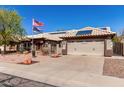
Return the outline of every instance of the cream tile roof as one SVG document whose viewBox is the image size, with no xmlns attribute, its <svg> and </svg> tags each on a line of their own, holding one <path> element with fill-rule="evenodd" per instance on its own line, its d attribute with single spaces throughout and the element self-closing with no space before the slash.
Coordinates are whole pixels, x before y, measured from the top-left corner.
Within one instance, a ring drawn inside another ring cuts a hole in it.
<svg viewBox="0 0 124 93">
<path fill-rule="evenodd" d="M 42 38 L 43 36 L 43 34 L 36 34 L 38 35 L 32 35 L 34 36 L 30 35 L 26 36 L 29 38 L 35 38 L 33 39 L 38 38 Z"/>
<path fill-rule="evenodd" d="M 115 34 L 115 32 L 110 31 L 106 30 L 102 30 L 99 28 L 94 28 L 91 35 L 102 35 L 111 34 Z"/>
<path fill-rule="evenodd" d="M 64 36 L 66 34 L 59 34 L 55 35 L 57 34 L 53 35 L 55 34 L 45 33 L 41 33 L 43 34 L 32 35 L 34 36 L 30 35 L 26 36 L 31 39 L 34 38 L 34 39 L 43 38 L 47 39 L 47 40 L 60 41 L 63 39 L 59 38 L 60 37 Z"/>
<path fill-rule="evenodd" d="M 78 31 L 79 30 L 70 30 L 64 35 L 67 36 L 75 36 Z"/>
<path fill-rule="evenodd" d="M 90 35 L 103 35 L 116 34 L 116 33 L 109 30 L 103 30 L 99 28 L 87 27 L 74 31 L 70 32 L 70 33 L 65 35 L 65 37 L 77 36 L 76 35 L 78 31 L 81 31 L 92 30 L 92 33 L 90 34 L 81 35 L 81 36 Z M 79 35 L 78 34 L 78 36 L 79 36 Z"/>
<path fill-rule="evenodd" d="M 75 30 L 70 30 L 57 32 L 53 32 L 54 33 L 59 33 L 57 34 L 52 34 L 52 32 L 51 33 L 45 33 L 34 35 L 33 36 L 34 39 L 39 38 L 44 38 L 50 40 L 59 41 L 63 40 L 59 37 L 67 37 L 76 36 L 77 32 L 80 31 L 88 30 L 92 30 L 92 33 L 87 35 L 107 35 L 114 34 L 116 33 L 109 30 L 103 30 L 99 28 L 90 27 L 86 27 L 81 29 Z M 31 38 L 32 38 L 32 35 L 26 37 Z M 62 34 L 61 33 L 61 32 L 66 32 Z M 84 36 L 86 35 L 82 35 L 80 36 Z"/>
<path fill-rule="evenodd" d="M 48 40 L 59 41 L 63 40 L 60 38 L 58 37 L 64 36 L 59 34 L 60 35 L 52 35 L 48 33 L 49 34 L 45 33 L 47 34 L 43 34 L 43 38 L 47 39 Z"/>
</svg>

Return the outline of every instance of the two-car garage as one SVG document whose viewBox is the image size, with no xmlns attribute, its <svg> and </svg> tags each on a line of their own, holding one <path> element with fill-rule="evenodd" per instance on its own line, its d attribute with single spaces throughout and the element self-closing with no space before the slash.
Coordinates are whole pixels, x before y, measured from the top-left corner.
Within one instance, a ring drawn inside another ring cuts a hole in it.
<svg viewBox="0 0 124 93">
<path fill-rule="evenodd" d="M 72 34 L 68 34 L 68 35 L 62 37 L 63 41 L 63 42 L 67 42 L 62 44 L 63 45 L 62 52 L 65 56 L 67 54 L 70 55 L 96 55 L 100 56 L 111 57 L 113 54 L 112 45 L 113 47 L 112 38 L 117 34 L 111 31 L 109 30 L 111 29 L 105 28 L 104 29 L 98 28 L 87 27 L 85 28 L 84 28 L 74 33 L 74 30 Z"/>
<path fill-rule="evenodd" d="M 88 40 L 90 41 L 75 41 L 67 42 L 67 54 L 72 55 L 97 55 L 104 56 L 104 41 Z"/>
</svg>

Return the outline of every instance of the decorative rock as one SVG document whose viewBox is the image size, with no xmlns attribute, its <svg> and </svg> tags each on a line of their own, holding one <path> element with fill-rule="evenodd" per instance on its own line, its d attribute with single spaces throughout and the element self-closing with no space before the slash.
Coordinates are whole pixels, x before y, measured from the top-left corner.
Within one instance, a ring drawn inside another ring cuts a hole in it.
<svg viewBox="0 0 124 93">
<path fill-rule="evenodd" d="M 122 78 L 124 78 L 124 59 L 105 59 L 103 70 L 103 75 L 112 76 Z"/>
</svg>

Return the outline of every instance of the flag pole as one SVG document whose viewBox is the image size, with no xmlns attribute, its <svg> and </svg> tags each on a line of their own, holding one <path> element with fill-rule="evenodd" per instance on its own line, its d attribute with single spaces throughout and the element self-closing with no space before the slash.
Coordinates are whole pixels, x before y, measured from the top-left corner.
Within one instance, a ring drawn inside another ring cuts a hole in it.
<svg viewBox="0 0 124 93">
<path fill-rule="evenodd" d="M 34 19 L 32 19 L 32 57 L 35 57 L 35 53 L 34 44 L 34 36 L 33 25 Z"/>
</svg>

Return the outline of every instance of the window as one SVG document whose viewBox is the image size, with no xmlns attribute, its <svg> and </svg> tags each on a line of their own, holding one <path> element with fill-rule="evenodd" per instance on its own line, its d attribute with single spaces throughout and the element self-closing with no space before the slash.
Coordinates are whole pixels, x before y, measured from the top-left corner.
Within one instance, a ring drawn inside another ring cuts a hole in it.
<svg viewBox="0 0 124 93">
<path fill-rule="evenodd" d="M 76 35 L 85 35 L 93 33 L 92 32 L 92 30 L 84 30 L 82 31 L 78 31 Z"/>
<path fill-rule="evenodd" d="M 103 30 L 107 30 L 107 28 L 105 27 L 103 28 L 99 28 Z"/>
<path fill-rule="evenodd" d="M 51 32 L 53 33 L 49 33 L 52 34 L 65 34 L 67 32 Z"/>
</svg>

